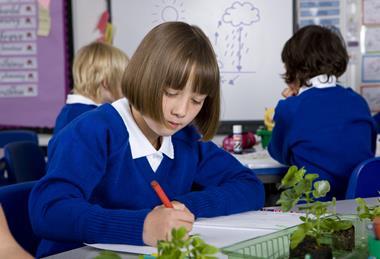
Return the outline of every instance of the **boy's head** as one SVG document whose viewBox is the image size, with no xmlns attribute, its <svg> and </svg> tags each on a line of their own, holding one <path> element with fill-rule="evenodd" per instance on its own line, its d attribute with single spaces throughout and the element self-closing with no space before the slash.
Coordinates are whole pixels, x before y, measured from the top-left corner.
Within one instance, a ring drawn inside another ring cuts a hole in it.
<svg viewBox="0 0 380 259">
<path fill-rule="evenodd" d="M 203 135 L 203 139 L 210 139 L 215 133 L 217 129 L 219 121 L 220 105 L 220 84 L 219 71 L 215 55 L 210 42 L 205 34 L 198 27 L 189 25 L 182 22 L 168 22 L 159 25 L 152 29 L 144 38 L 131 59 L 128 67 L 125 72 L 122 85 L 124 94 L 132 105 L 144 115 L 149 117 L 156 121 L 161 122 L 165 124 L 163 113 L 162 100 L 166 89 L 170 88 L 180 90 L 184 89 L 189 79 L 192 86 L 192 91 L 207 96 L 200 111 L 194 120 L 195 124 Z"/>
<path fill-rule="evenodd" d="M 117 48 L 105 43 L 98 42 L 94 42 L 81 48 L 76 55 L 74 59 L 73 69 L 74 89 L 74 93 L 83 95 L 91 99 L 97 103 L 111 102 L 122 97 L 121 86 L 122 75 L 127 66 L 129 60 L 126 54 Z"/>
<path fill-rule="evenodd" d="M 286 43 L 282 51 L 282 60 L 285 65 L 286 72 L 283 76 L 287 84 L 295 83 L 301 86 L 306 85 L 308 80 L 318 75 L 325 74 L 329 76 L 334 76 L 339 77 L 345 72 L 349 59 L 347 51 L 343 40 L 337 31 L 328 28 L 315 25 L 311 25 L 302 28 L 295 33 Z"/>
</svg>

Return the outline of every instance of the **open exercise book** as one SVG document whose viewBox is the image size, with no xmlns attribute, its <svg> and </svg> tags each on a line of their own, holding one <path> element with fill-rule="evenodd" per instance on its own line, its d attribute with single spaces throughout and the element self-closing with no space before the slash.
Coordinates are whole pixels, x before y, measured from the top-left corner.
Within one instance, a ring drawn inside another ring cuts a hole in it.
<svg viewBox="0 0 380 259">
<path fill-rule="evenodd" d="M 226 216 L 210 218 L 201 218 L 196 221 L 190 234 L 199 234 L 202 239 L 207 243 L 220 248 L 227 246 L 256 237 L 264 235 L 302 223 L 299 218 L 299 216 L 304 214 L 298 213 L 270 212 L 269 211 L 252 211 L 248 212 Z M 101 249 L 138 254 L 151 254 L 157 252 L 157 248 L 148 246 L 136 246 L 120 244 L 85 244 L 87 245 Z"/>
</svg>

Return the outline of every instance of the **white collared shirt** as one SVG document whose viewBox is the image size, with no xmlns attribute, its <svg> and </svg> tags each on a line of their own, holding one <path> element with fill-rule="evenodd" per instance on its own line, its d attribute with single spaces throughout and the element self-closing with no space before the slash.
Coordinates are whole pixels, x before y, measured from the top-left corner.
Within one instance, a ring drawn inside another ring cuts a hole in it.
<svg viewBox="0 0 380 259">
<path fill-rule="evenodd" d="M 67 96 L 66 103 L 67 104 L 74 104 L 78 103 L 82 104 L 93 105 L 99 106 L 101 104 L 96 103 L 92 100 L 89 98 L 79 94 L 70 94 Z"/>
<path fill-rule="evenodd" d="M 174 150 L 173 145 L 171 140 L 171 136 L 163 136 L 160 149 L 156 150 L 139 128 L 136 123 L 131 113 L 131 112 L 128 100 L 126 98 L 122 98 L 112 103 L 112 106 L 115 108 L 122 118 L 127 129 L 129 133 L 129 140 L 132 154 L 132 158 L 135 159 L 142 157 L 146 157 L 153 171 L 155 172 L 159 166 L 163 158 L 163 154 L 164 154 L 171 159 L 174 159 Z"/>
<path fill-rule="evenodd" d="M 329 77 L 329 80 L 327 80 L 328 76 L 326 74 L 322 74 L 314 77 L 307 81 L 307 84 L 311 86 L 302 86 L 299 91 L 298 94 L 298 95 L 307 90 L 313 87 L 320 88 L 335 87 L 336 85 L 336 81 L 337 81 L 336 77 L 332 75 L 332 76 Z"/>
</svg>

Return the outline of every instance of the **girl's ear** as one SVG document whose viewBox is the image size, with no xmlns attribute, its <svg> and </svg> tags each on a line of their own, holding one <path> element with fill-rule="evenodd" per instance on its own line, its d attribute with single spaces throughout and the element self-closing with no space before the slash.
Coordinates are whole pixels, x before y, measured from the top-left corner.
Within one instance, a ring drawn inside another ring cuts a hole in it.
<svg viewBox="0 0 380 259">
<path fill-rule="evenodd" d="M 104 89 L 109 90 L 109 86 L 107 82 L 104 80 L 102 80 L 101 83 L 101 85 Z"/>
</svg>

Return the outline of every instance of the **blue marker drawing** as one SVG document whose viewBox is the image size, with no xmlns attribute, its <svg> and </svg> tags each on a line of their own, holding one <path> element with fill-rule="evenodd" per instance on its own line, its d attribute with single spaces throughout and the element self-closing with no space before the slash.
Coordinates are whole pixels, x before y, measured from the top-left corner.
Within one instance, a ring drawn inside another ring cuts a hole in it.
<svg viewBox="0 0 380 259">
<path fill-rule="evenodd" d="M 155 8 L 159 10 L 152 13 L 153 18 L 155 19 L 151 22 L 155 24 L 170 21 L 182 21 L 186 20 L 184 16 L 185 11 L 183 7 L 183 3 L 182 1 L 172 0 L 163 0 L 157 4 L 155 4 Z"/>
<path fill-rule="evenodd" d="M 260 11 L 252 3 L 248 2 L 235 1 L 229 7 L 225 9 L 220 19 L 217 23 L 217 30 L 214 34 L 214 44 L 218 53 L 224 53 L 218 57 L 225 59 L 224 60 L 225 65 L 224 68 L 220 68 L 223 75 L 224 82 L 226 82 L 230 85 L 234 85 L 236 80 L 239 78 L 238 74 L 250 74 L 256 72 L 243 67 L 243 59 L 248 57 L 249 51 L 250 50 L 245 43 L 249 35 L 245 28 L 252 26 L 260 21 Z M 225 74 L 230 74 L 231 78 L 227 79 Z M 219 37 L 225 40 L 223 41 L 218 41 Z"/>
<path fill-rule="evenodd" d="M 216 22 L 216 31 L 209 36 L 213 44 L 216 53 L 220 71 L 222 84 L 235 85 L 235 82 L 243 75 L 247 75 L 256 73 L 252 67 L 249 67 L 253 58 L 251 49 L 248 46 L 252 47 L 252 30 L 247 30 L 260 21 L 260 11 L 252 2 L 244 1 L 236 1 L 222 11 L 220 18 Z M 155 9 L 152 13 L 153 20 L 152 23 L 156 24 L 169 21 L 186 21 L 184 5 L 183 0 L 157 0 L 154 6 Z"/>
</svg>

